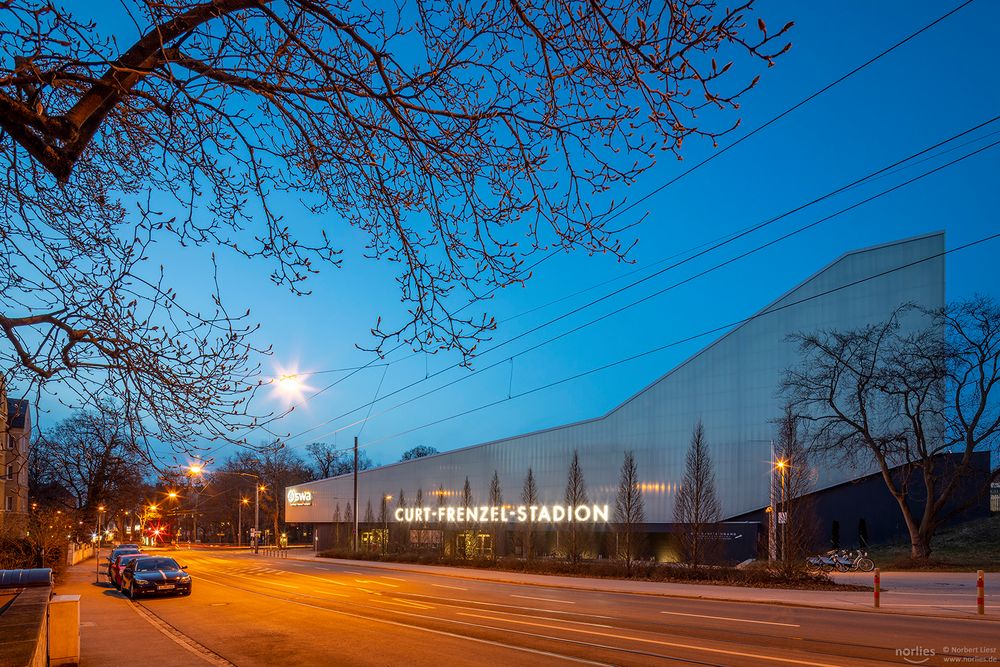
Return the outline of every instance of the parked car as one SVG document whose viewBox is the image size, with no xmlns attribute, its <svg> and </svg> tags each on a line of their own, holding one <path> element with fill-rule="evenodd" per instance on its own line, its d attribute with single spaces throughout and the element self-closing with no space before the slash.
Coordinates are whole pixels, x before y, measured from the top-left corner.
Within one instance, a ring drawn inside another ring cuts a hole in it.
<svg viewBox="0 0 1000 667">
<path fill-rule="evenodd" d="M 122 591 L 134 600 L 143 595 L 158 594 L 172 594 L 189 595 L 191 591 L 192 580 L 189 574 L 185 572 L 186 566 L 180 566 L 173 558 L 161 556 L 144 556 L 130 559 L 125 568 L 122 575 Z"/>
<path fill-rule="evenodd" d="M 112 577 L 113 566 L 117 557 L 122 554 L 127 553 L 138 553 L 140 550 L 138 546 L 129 544 L 131 545 L 120 545 L 114 548 L 107 560 L 108 565 L 107 568 L 107 575 L 110 581 Z"/>
<path fill-rule="evenodd" d="M 136 553 L 122 553 L 117 556 L 111 567 L 111 573 L 110 578 L 112 583 L 116 589 L 121 590 L 122 586 L 122 574 L 128 562 L 133 559 L 146 556 L 148 555 L 137 551 Z"/>
</svg>

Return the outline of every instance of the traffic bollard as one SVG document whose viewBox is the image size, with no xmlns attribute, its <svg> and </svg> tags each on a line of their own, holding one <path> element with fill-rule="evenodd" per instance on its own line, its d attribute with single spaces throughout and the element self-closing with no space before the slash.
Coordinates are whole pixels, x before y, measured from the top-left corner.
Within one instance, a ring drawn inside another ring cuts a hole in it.
<svg viewBox="0 0 1000 667">
<path fill-rule="evenodd" d="M 874 573 L 874 607 L 879 609 L 880 605 L 880 568 L 875 568 Z"/>
<path fill-rule="evenodd" d="M 985 591 L 984 570 L 978 570 L 977 575 L 977 610 L 979 615 L 985 615 Z"/>
</svg>

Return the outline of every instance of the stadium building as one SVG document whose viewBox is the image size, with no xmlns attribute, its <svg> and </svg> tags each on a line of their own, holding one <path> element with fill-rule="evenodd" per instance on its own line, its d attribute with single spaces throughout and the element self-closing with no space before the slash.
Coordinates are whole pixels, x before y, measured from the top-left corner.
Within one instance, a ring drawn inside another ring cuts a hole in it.
<svg viewBox="0 0 1000 667">
<path fill-rule="evenodd" d="M 286 521 L 312 525 L 317 549 L 351 545 L 354 517 L 359 521 L 360 548 L 382 549 L 386 540 L 406 550 L 435 549 L 454 555 L 522 554 L 527 526 L 538 530 L 533 539 L 542 552 L 559 553 L 560 528 L 573 521 L 593 529 L 592 556 L 614 554 L 615 503 L 625 451 L 634 452 L 645 511 L 646 555 L 663 561 L 676 559 L 673 512 L 693 428 L 701 420 L 712 455 L 729 556 L 735 560 L 765 553 L 775 513 L 769 511 L 774 494 L 771 448 L 783 403 L 777 391 L 787 369 L 799 362 L 798 348 L 786 338 L 792 333 L 852 329 L 884 320 L 903 303 L 938 308 L 945 304 L 944 234 L 940 232 L 847 253 L 601 417 L 462 448 L 360 472 L 355 504 L 353 474 L 315 481 L 286 489 Z M 873 470 L 855 470 L 813 461 L 813 491 L 819 510 L 817 521 L 824 540 L 850 546 L 859 540 L 876 542 L 905 533 L 898 507 Z M 587 502 L 568 506 L 565 499 L 569 462 L 577 451 L 587 488 Z M 538 488 L 534 509 L 522 502 L 522 489 L 530 467 Z M 489 490 L 495 472 L 504 491 L 501 503 L 490 503 Z M 984 503 L 972 513 L 989 512 Z M 465 498 L 466 479 L 472 500 Z M 406 505 L 398 506 L 402 490 Z M 903 326 L 920 326 L 916 319 Z"/>
</svg>

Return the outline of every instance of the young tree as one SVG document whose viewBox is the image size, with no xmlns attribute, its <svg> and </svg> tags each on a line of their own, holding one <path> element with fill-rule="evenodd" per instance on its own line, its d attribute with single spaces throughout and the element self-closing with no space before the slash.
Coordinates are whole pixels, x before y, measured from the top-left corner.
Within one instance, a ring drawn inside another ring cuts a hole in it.
<svg viewBox="0 0 1000 667">
<path fill-rule="evenodd" d="M 881 323 L 846 332 L 826 332 L 796 335 L 802 354 L 801 364 L 789 371 L 783 387 L 797 413 L 813 425 L 810 449 L 815 453 L 851 466 L 874 464 L 897 503 L 909 533 L 912 559 L 925 560 L 930 556 L 933 535 L 950 514 L 974 499 L 960 497 L 963 481 L 975 475 L 975 452 L 995 451 L 1000 437 L 1000 409 L 996 408 L 1000 387 L 1000 305 L 990 298 L 976 297 L 933 312 L 906 306 Z M 990 483 L 1000 477 L 1000 467 L 986 472 L 985 486 L 975 489 L 980 498 L 987 496 Z M 901 319 L 923 317 L 924 328 L 903 330 Z M 919 492 L 911 493 L 919 482 Z"/>
<path fill-rule="evenodd" d="M 489 497 L 489 505 L 492 507 L 498 507 L 503 504 L 502 489 L 498 471 L 495 470 L 490 484 Z M 494 521 L 490 521 L 490 532 L 493 548 L 492 555 L 495 560 L 498 550 L 499 524 Z"/>
<path fill-rule="evenodd" d="M 578 450 L 574 450 L 569 469 L 567 483 L 564 496 L 566 505 L 573 507 L 588 504 L 588 499 L 583 472 L 579 462 Z M 570 521 L 565 527 L 566 542 L 565 547 L 568 558 L 574 564 L 579 563 L 583 551 L 586 546 L 586 538 L 585 529 L 575 521 Z"/>
<path fill-rule="evenodd" d="M 524 481 L 522 491 L 522 503 L 529 508 L 538 505 L 538 493 L 535 479 L 532 468 L 529 467 L 528 472 Z M 524 523 L 523 536 L 523 550 L 525 558 L 530 562 L 534 557 L 534 550 L 535 526 L 530 514 L 528 520 Z"/>
<path fill-rule="evenodd" d="M 626 451 L 624 457 L 615 504 L 615 519 L 617 531 L 618 556 L 625 560 L 627 572 L 631 574 L 633 562 L 637 557 L 641 549 L 641 527 L 645 520 L 644 503 L 639 485 L 640 483 L 633 451 Z"/>
<path fill-rule="evenodd" d="M 347 528 L 348 534 L 350 537 L 349 541 L 351 544 L 351 549 L 356 552 L 359 549 L 359 545 L 355 543 L 354 522 L 354 515 L 351 504 L 349 501 L 346 505 L 344 515 L 344 522 Z"/>
<path fill-rule="evenodd" d="M 196 246 L 265 262 L 274 281 L 300 294 L 309 275 L 340 264 L 340 252 L 327 224 L 306 229 L 297 219 L 341 220 L 361 231 L 373 256 L 394 263 L 406 314 L 372 326 L 376 349 L 398 337 L 415 347 L 451 346 L 468 356 L 494 325 L 492 317 L 459 315 L 469 296 L 526 280 L 525 259 L 537 248 L 559 246 L 623 255 L 630 246 L 603 215 L 614 203 L 602 193 L 635 182 L 662 152 L 679 156 L 685 138 L 715 138 L 736 126 L 731 117 L 741 95 L 759 80 L 748 71 L 788 50 L 778 42 L 791 25 L 772 31 L 751 17 L 754 0 L 727 12 L 710 0 L 664 3 L 623 2 L 503 3 L 480 9 L 438 0 L 342 5 L 324 0 L 125 0 L 120 10 L 135 38 L 114 35 L 121 21 L 89 18 L 86 6 L 73 13 L 61 3 L 10 0 L 0 27 L 0 160 L 10 177 L 0 185 L 0 256 L 2 367 L 15 369 L 11 383 L 66 380 L 64 394 L 119 400 L 136 430 L 181 444 L 200 431 L 232 439 L 256 421 L 245 405 L 258 385 L 252 324 L 228 311 L 215 287 L 208 314 L 195 299 L 177 298 L 168 269 L 157 270 L 160 246 Z"/>
<path fill-rule="evenodd" d="M 337 548 L 342 547 L 342 541 L 343 527 L 341 519 L 341 508 L 339 502 L 337 502 L 332 517 L 332 525 L 334 533 L 333 536 L 333 545 Z"/>
<path fill-rule="evenodd" d="M 408 450 L 402 454 L 400 461 L 409 461 L 439 453 L 434 447 L 424 445 L 418 445 Z"/>
<path fill-rule="evenodd" d="M 694 428 L 690 445 L 686 455 L 685 472 L 674 506 L 674 521 L 682 526 L 680 535 L 683 554 L 686 562 L 692 566 L 697 567 L 714 557 L 718 546 L 716 537 L 721 511 L 716 491 L 714 470 L 701 420 Z"/>
</svg>

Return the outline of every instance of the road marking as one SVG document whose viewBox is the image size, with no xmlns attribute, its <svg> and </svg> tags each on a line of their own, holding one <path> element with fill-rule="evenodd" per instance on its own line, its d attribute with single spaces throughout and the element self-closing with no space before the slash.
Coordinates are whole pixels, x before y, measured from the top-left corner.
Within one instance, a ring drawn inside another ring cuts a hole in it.
<svg viewBox="0 0 1000 667">
<path fill-rule="evenodd" d="M 361 572 L 345 570 L 344 573 L 353 574 L 355 575 L 366 576 L 365 573 Z"/>
<path fill-rule="evenodd" d="M 435 587 L 449 589 L 460 590 L 464 591 L 467 590 L 466 588 L 454 586 L 438 584 L 430 584 Z"/>
<path fill-rule="evenodd" d="M 408 581 L 405 579 L 394 577 L 383 575 L 376 575 L 382 578 L 403 582 L 405 583 Z"/>
<path fill-rule="evenodd" d="M 536 607 L 523 606 L 472 600 L 449 598 L 406 592 L 400 594 L 404 595 L 427 598 L 440 601 L 446 600 L 453 603 L 463 603 L 502 607 L 559 614 L 576 615 L 581 615 L 590 618 L 596 618 L 614 620 L 615 617 L 608 616 L 589 613 L 550 609 L 540 609 Z"/>
<path fill-rule="evenodd" d="M 376 584 L 390 587 L 394 588 L 398 588 L 398 585 L 380 581 L 368 579 L 355 579 L 355 582 L 359 583 L 368 584 Z"/>
<path fill-rule="evenodd" d="M 381 595 L 381 593 L 377 591 L 372 590 L 361 587 L 354 587 L 358 590 L 372 595 Z"/>
<path fill-rule="evenodd" d="M 511 623 L 599 636 L 611 639 L 618 639 L 711 653 L 798 665 L 806 665 L 810 667 L 837 667 L 828 663 L 811 662 L 799 659 L 784 658 L 776 656 L 687 644 L 602 632 L 588 630 L 580 628 L 575 628 L 486 616 L 476 614 L 458 613 L 458 615 L 489 620 L 500 623 Z M 493 628 L 500 630 L 504 628 Z"/>
<path fill-rule="evenodd" d="M 377 598 L 373 601 L 388 604 L 394 604 L 410 608 L 429 609 L 435 608 L 432 606 L 420 604 L 403 600 L 390 600 L 383 598 Z"/>
<path fill-rule="evenodd" d="M 555 599 L 547 598 L 536 597 L 526 596 L 511 594 L 511 597 L 518 598 L 536 600 L 566 604 L 576 604 L 575 602 Z"/>
<path fill-rule="evenodd" d="M 270 582 L 266 582 L 270 585 L 275 585 L 293 589 L 297 589 L 300 587 L 294 585 L 284 584 L 279 582 L 269 581 Z"/>
<path fill-rule="evenodd" d="M 312 589 L 316 592 L 322 594 L 330 595 L 347 598 L 350 597 L 348 594 L 337 592 L 321 590 L 317 589 Z"/>
<path fill-rule="evenodd" d="M 710 619 L 749 623 L 762 624 L 797 628 L 802 626 L 797 624 L 737 618 L 733 617 L 723 617 L 680 612 L 664 611 L 659 612 L 663 614 Z"/>
<path fill-rule="evenodd" d="M 407 623 L 358 614 L 299 601 L 281 598 L 256 590 L 237 586 L 213 580 L 208 577 L 203 577 L 206 582 L 225 588 L 237 588 L 252 594 L 273 598 L 283 602 L 352 618 L 375 622 L 481 644 L 557 659 L 580 664 L 594 665 L 600 667 L 614 667 L 610 664 L 513 644 L 509 644 L 498 641 L 478 638 L 442 630 L 434 629 Z M 459 621 L 449 621 L 458 624 L 479 627 L 491 627 Z M 399 610 L 398 614 L 420 618 L 424 616 Z M 513 632 L 520 634 L 527 634 L 517 631 Z"/>
</svg>

